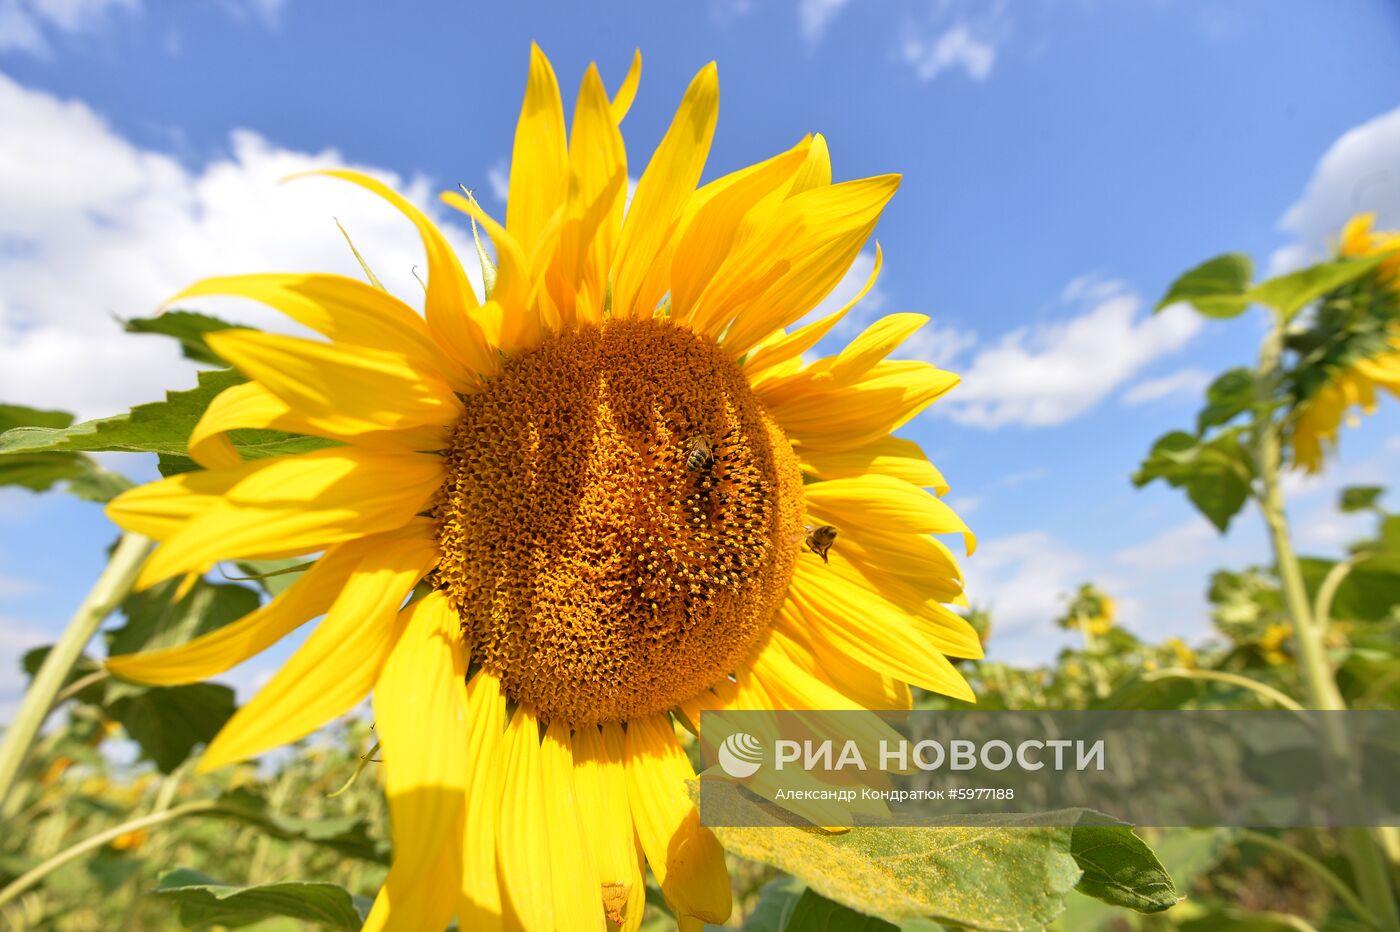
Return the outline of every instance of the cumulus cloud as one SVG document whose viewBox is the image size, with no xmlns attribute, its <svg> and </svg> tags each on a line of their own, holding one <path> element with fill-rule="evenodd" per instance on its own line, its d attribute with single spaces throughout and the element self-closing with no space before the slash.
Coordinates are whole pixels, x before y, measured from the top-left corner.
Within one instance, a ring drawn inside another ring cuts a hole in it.
<svg viewBox="0 0 1400 932">
<path fill-rule="evenodd" d="M 1124 394 L 1122 400 L 1125 405 L 1135 406 L 1168 398 L 1181 397 L 1195 397 L 1201 394 L 1212 379 L 1211 375 L 1203 370 L 1195 368 L 1187 368 L 1156 378 L 1141 381 L 1130 387 Z"/>
<path fill-rule="evenodd" d="M 1279 223 L 1279 229 L 1293 236 L 1293 241 L 1276 251 L 1272 258 L 1272 272 L 1277 273 L 1298 267 L 1328 254 L 1342 226 L 1354 213 L 1375 212 L 1382 228 L 1400 228 L 1400 107 L 1374 118 L 1348 131 L 1335 141 L 1321 157 L 1302 195 L 1286 211 Z"/>
<path fill-rule="evenodd" d="M 1064 609 L 1063 596 L 1089 578 L 1093 564 L 1089 557 L 1043 530 L 1032 530 L 983 541 L 974 557 L 964 564 L 968 596 L 972 603 L 990 609 L 995 625 L 994 636 L 1047 636 L 1056 630 L 1052 622 Z"/>
<path fill-rule="evenodd" d="M 84 104 L 26 88 L 0 74 L 0 196 L 0 398 L 13 402 L 70 409 L 85 417 L 108 415 L 192 381 L 189 367 L 168 340 L 122 334 L 117 317 L 147 316 L 178 289 L 203 276 L 261 271 L 315 270 L 362 276 L 333 220 L 339 217 L 364 256 L 391 291 L 417 307 L 423 293 L 412 272 L 426 263 L 412 226 L 393 209 L 361 189 L 328 178 L 279 183 L 291 173 L 348 164 L 334 149 L 311 154 L 281 148 L 251 131 L 232 132 L 227 154 L 192 170 L 166 154 L 132 145 Z M 394 186 L 441 219 L 449 212 L 436 206 L 433 187 L 423 178 L 406 179 L 370 166 L 355 166 Z M 257 326 L 288 326 L 279 316 L 250 304 L 211 301 L 193 304 Z M 469 233 L 454 223 L 444 226 L 462 256 L 473 257 Z"/>
<path fill-rule="evenodd" d="M 1143 299 L 1120 282 L 1084 276 L 1071 282 L 1061 297 L 1066 305 L 1079 308 L 1079 313 L 1065 319 L 1016 329 L 977 349 L 969 362 L 960 366 L 963 384 L 935 409 L 963 424 L 992 429 L 1009 425 L 1048 426 L 1064 423 L 1086 412 L 1151 362 L 1181 348 L 1201 330 L 1201 318 L 1182 306 L 1153 315 L 1144 310 Z"/>
<path fill-rule="evenodd" d="M 0 0 L 0 52 L 13 51 L 46 57 L 51 51 L 50 41 L 52 36 L 90 34 L 102 29 L 114 12 L 135 13 L 141 10 L 140 0 Z"/>
</svg>

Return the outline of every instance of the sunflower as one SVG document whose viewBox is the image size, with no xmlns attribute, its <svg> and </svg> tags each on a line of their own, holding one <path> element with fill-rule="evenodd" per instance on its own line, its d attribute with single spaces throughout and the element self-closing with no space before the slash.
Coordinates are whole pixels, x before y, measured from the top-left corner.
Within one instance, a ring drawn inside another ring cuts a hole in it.
<svg viewBox="0 0 1400 932">
<path fill-rule="evenodd" d="M 1358 303 L 1361 308 L 1381 310 L 1346 340 L 1338 342 L 1337 358 L 1320 385 L 1312 389 L 1298 407 L 1292 434 L 1294 464 L 1313 474 L 1321 469 L 1327 447 L 1335 447 L 1344 417 L 1354 425 L 1358 419 L 1348 411 L 1357 406 L 1368 416 L 1376 410 L 1376 388 L 1382 388 L 1400 398 L 1400 318 L 1396 318 L 1400 299 L 1400 232 L 1373 232 L 1374 214 L 1363 214 L 1352 218 L 1344 227 L 1338 252 L 1344 257 L 1358 258 L 1389 252 L 1396 254 L 1383 260 L 1373 276 L 1362 283 L 1378 292 L 1372 300 Z"/>
<path fill-rule="evenodd" d="M 899 181 L 892 175 L 835 183 L 821 136 L 697 188 L 715 128 L 719 90 L 715 65 L 701 69 L 627 202 L 627 160 L 619 127 L 639 84 L 640 55 L 611 99 L 594 66 L 584 74 L 568 133 L 552 65 L 535 47 L 514 145 L 504 227 L 461 194 L 442 195 L 486 230 L 495 250 L 483 302 L 444 237 L 420 210 L 377 181 L 348 171 L 326 172 L 384 197 L 417 226 L 429 260 L 424 314 L 358 280 L 312 273 L 205 279 L 171 300 L 226 294 L 264 302 L 325 337 L 324 341 L 236 329 L 209 335 L 210 347 L 249 379 L 215 398 L 187 443 L 200 468 L 122 494 L 108 509 L 117 524 L 160 540 L 137 585 L 209 570 L 220 560 L 320 555 L 295 584 L 247 617 L 180 646 L 108 661 L 120 677 L 172 685 L 217 675 L 324 614 L 305 642 L 209 745 L 201 766 L 212 769 L 300 738 L 372 695 L 391 816 L 394 862 L 365 928 L 483 928 L 636 929 L 642 918 L 647 864 L 683 928 L 726 919 L 732 906 L 723 852 L 689 798 L 686 735 L 704 709 L 910 708 L 909 684 L 970 700 L 970 689 L 946 657 L 980 657 L 977 634 L 944 604 L 961 600 L 961 575 L 939 533 L 971 534 L 939 497 L 947 486 L 918 447 L 891 434 L 956 384 L 956 377 L 925 363 L 885 357 L 928 318 L 900 313 L 875 322 L 836 357 L 803 359 L 875 283 L 838 311 L 788 333 L 847 273 Z M 297 455 L 243 460 L 227 435 L 256 427 L 324 438 L 327 444 Z"/>
</svg>

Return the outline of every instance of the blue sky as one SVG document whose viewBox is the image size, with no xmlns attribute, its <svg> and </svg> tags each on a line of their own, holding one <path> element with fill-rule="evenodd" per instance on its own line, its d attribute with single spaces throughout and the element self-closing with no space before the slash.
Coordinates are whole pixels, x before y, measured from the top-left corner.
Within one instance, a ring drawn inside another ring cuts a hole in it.
<svg viewBox="0 0 1400 932">
<path fill-rule="evenodd" d="M 0 398 L 101 416 L 192 379 L 170 348 L 118 333 L 110 315 L 141 316 L 181 284 L 201 275 L 280 268 L 354 271 L 329 217 L 341 217 L 382 277 L 410 297 L 418 247 L 409 229 L 374 203 L 315 181 L 280 188 L 275 179 L 296 169 L 341 162 L 378 170 L 426 202 L 436 189 L 466 182 L 495 213 L 532 38 L 551 55 L 568 100 L 589 60 L 616 86 L 637 46 L 645 55 L 641 92 L 624 128 L 635 173 L 661 134 L 691 74 L 711 58 L 719 61 L 723 104 L 708 176 L 766 157 L 813 130 L 828 137 L 838 178 L 901 171 L 905 182 L 876 231 L 887 259 L 871 313 L 920 310 L 934 318 L 912 350 L 966 376 L 955 395 L 907 429 L 943 468 L 984 549 L 968 563 L 972 594 L 1001 620 L 992 655 L 1014 660 L 1049 656 L 1062 641 L 1051 625 L 1062 591 L 1093 578 L 1121 597 L 1126 624 L 1152 637 L 1203 632 L 1202 591 L 1210 568 L 1265 557 L 1253 514 L 1220 541 L 1167 489 L 1132 490 L 1127 477 L 1156 435 L 1189 421 L 1206 375 L 1250 359 L 1260 332 L 1253 318 L 1205 325 L 1183 312 L 1152 318 L 1148 309 L 1176 273 L 1213 253 L 1236 248 L 1280 269 L 1320 250 L 1347 215 L 1365 208 L 1400 226 L 1400 10 L 1385 0 L 1305 4 L 1029 0 L 987 3 L 830 1 L 565 4 L 351 3 L 326 0 L 222 0 L 197 4 L 133 0 L 0 0 Z M 4 491 L 0 504 L 0 664 L 57 631 L 96 571 L 111 533 L 95 506 Z M 1321 482 L 1293 482 L 1304 550 L 1327 551 L 1359 528 L 1330 512 L 1337 485 L 1397 474 L 1400 418 L 1393 403 L 1345 440 L 1342 464 Z M 840 292 L 852 292 L 870 265 L 867 251 Z M 234 306 L 229 315 L 264 325 L 258 311 Z M 150 464 L 112 461 L 141 476 Z M 16 682 L 0 672 L 0 702 Z"/>
</svg>

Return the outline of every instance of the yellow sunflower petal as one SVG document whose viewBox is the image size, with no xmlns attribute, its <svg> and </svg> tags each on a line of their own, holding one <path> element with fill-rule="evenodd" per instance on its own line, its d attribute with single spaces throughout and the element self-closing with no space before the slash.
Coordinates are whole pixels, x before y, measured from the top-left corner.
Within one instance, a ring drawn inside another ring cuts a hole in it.
<svg viewBox="0 0 1400 932">
<path fill-rule="evenodd" d="M 220 501 L 192 518 L 162 543 L 148 561 L 137 583 L 139 589 L 173 576 L 202 569 L 222 560 L 293 555 L 318 551 L 334 543 L 402 527 L 424 508 L 443 481 L 441 458 L 429 455 L 377 453 L 349 447 L 336 447 L 293 456 L 254 461 L 231 470 L 212 472 L 212 478 L 229 471 L 239 477 Z"/>
<path fill-rule="evenodd" d="M 830 380 L 835 385 L 848 385 L 868 373 L 873 366 L 885 358 L 931 319 L 925 314 L 900 313 L 885 316 L 872 323 L 836 356 L 819 361 L 812 366 L 813 373 Z"/>
<path fill-rule="evenodd" d="M 190 520 L 207 513 L 222 502 L 224 493 L 258 467 L 240 463 L 232 467 L 215 471 L 201 471 L 178 474 L 123 492 L 107 504 L 105 511 L 108 518 L 120 527 L 159 540 L 164 540 L 176 533 Z"/>
<path fill-rule="evenodd" d="M 601 726 L 583 726 L 573 736 L 574 782 L 579 804 L 578 811 L 592 848 L 597 882 L 601 891 L 606 919 L 626 932 L 635 932 L 641 923 L 645 906 L 645 889 L 641 851 L 634 828 L 628 800 L 624 767 L 625 735 L 617 722 Z"/>
<path fill-rule="evenodd" d="M 238 710 L 210 744 L 199 765 L 205 771 L 252 756 L 303 737 L 335 717 L 348 712 L 367 696 L 404 627 L 396 617 L 409 591 L 437 562 L 439 555 L 431 537 L 397 539 L 363 555 L 322 622 L 250 702 Z"/>
<path fill-rule="evenodd" d="M 803 469 L 821 479 L 848 478 L 870 474 L 886 475 L 922 488 L 932 488 L 940 496 L 948 492 L 949 486 L 940 472 L 931 464 L 922 450 L 915 442 L 892 436 L 885 436 L 869 444 L 842 451 L 816 451 L 798 447 L 795 452 Z"/>
<path fill-rule="evenodd" d="M 830 651 L 817 653 L 802 632 L 788 631 L 775 628 L 769 634 L 771 648 L 782 651 L 807 673 L 827 684 L 865 709 L 909 710 L 912 706 L 912 696 L 907 684 L 857 662 L 848 657 L 834 657 Z"/>
<path fill-rule="evenodd" d="M 737 358 L 775 330 L 793 323 L 826 296 L 845 274 L 868 237 L 884 206 L 898 187 L 899 176 L 886 175 L 807 190 L 780 203 L 770 223 L 754 235 L 747 247 L 719 269 L 698 300 L 694 323 L 697 330 L 722 337 L 725 347 Z"/>
<path fill-rule="evenodd" d="M 514 139 L 507 202 L 506 228 L 527 257 L 532 254 L 550 217 L 562 202 L 567 178 L 567 146 L 562 102 L 556 77 L 551 64 L 538 45 L 532 43 L 529 76 Z"/>
<path fill-rule="evenodd" d="M 503 904 L 518 926 L 531 930 L 556 928 L 553 870 L 550 842 L 551 828 L 547 816 L 541 747 L 537 717 L 527 705 L 517 707 L 505 732 L 503 787 L 497 843 L 498 866 L 503 892 Z"/>
<path fill-rule="evenodd" d="M 823 388 L 819 382 L 811 381 L 808 389 L 780 402 L 769 402 L 764 384 L 755 385 L 756 394 L 763 400 L 793 443 L 809 449 L 839 451 L 865 445 L 897 429 L 958 384 L 958 377 L 926 363 L 910 360 L 887 360 L 876 365 L 864 378 L 852 385 L 840 388 Z"/>
<path fill-rule="evenodd" d="M 308 620 L 324 613 L 335 600 L 363 556 L 390 543 L 404 532 L 391 535 L 378 535 L 345 543 L 330 549 L 290 586 L 267 603 L 236 621 L 180 645 L 136 654 L 109 657 L 105 665 L 114 674 L 123 678 L 155 685 L 177 685 L 195 682 L 217 675 L 259 653 Z M 415 530 L 425 535 L 432 532 L 425 519 L 420 519 Z"/>
<path fill-rule="evenodd" d="M 214 398 L 192 432 L 187 444 L 190 457 L 207 469 L 221 469 L 241 465 L 243 459 L 228 437 L 228 431 L 240 429 L 267 429 L 327 437 L 365 448 L 393 452 L 424 452 L 441 450 L 448 444 L 450 432 L 446 425 L 429 424 L 405 429 L 364 431 L 356 429 L 340 434 L 333 433 L 326 420 L 309 420 L 255 381 L 229 387 Z M 242 450 L 256 454 L 257 445 L 244 442 Z"/>
<path fill-rule="evenodd" d="M 390 809 L 394 861 L 364 927 L 368 930 L 444 929 L 456 911 L 462 852 L 460 841 L 465 791 L 469 771 L 465 652 L 460 637 L 460 619 L 444 595 L 435 591 L 403 610 L 402 632 L 384 664 L 373 692 L 375 724 L 384 762 L 385 790 Z"/>
<path fill-rule="evenodd" d="M 615 123 L 620 124 L 626 116 L 634 100 L 639 84 L 642 65 L 642 56 L 639 48 L 634 50 L 634 55 L 629 70 L 612 101 L 611 106 L 612 118 Z"/>
<path fill-rule="evenodd" d="M 207 335 L 210 348 L 289 406 L 310 424 L 322 425 L 333 436 L 348 436 L 360 431 L 392 430 L 429 424 L 442 425 L 454 423 L 462 408 L 447 384 L 412 368 L 403 356 L 361 347 L 347 347 L 250 330 L 229 330 Z"/>
<path fill-rule="evenodd" d="M 743 366 L 750 381 L 756 384 L 777 374 L 774 370 L 788 362 L 798 360 L 802 354 L 813 347 L 867 295 L 877 282 L 883 263 L 882 249 L 877 241 L 872 269 L 860 291 L 838 310 L 799 329 L 758 346 L 744 361 Z"/>
<path fill-rule="evenodd" d="M 487 339 L 478 321 L 470 312 L 479 306 L 479 302 L 462 266 L 451 246 L 441 232 L 425 214 L 410 202 L 376 179 L 351 170 L 336 169 L 315 172 L 351 182 L 367 189 L 392 204 L 414 224 L 420 235 L 427 255 L 428 275 L 425 303 L 425 314 L 428 328 L 437 344 L 459 364 L 480 375 L 492 375 L 499 369 L 499 355 Z"/>
<path fill-rule="evenodd" d="M 891 617 L 888 604 L 864 587 L 855 585 L 823 572 L 824 567 L 799 563 L 787 599 L 779 613 L 778 622 L 785 630 L 805 632 L 813 647 L 820 640 L 871 668 L 900 678 L 914 685 L 967 701 L 974 701 L 974 696 L 963 678 L 946 658 L 929 644 L 917 630 Z"/>
<path fill-rule="evenodd" d="M 458 911 L 459 928 L 491 932 L 502 928 L 502 899 L 497 867 L 497 834 L 502 798 L 502 774 L 506 766 L 503 735 L 505 722 L 506 700 L 497 677 L 483 669 L 476 673 L 467 687 L 467 708 L 469 731 L 467 746 L 471 767 L 465 792 L 461 895 Z"/>
<path fill-rule="evenodd" d="M 201 296 L 234 296 L 256 301 L 275 309 L 337 343 L 394 352 L 407 357 L 415 368 L 458 383 L 454 387 L 465 385 L 463 373 L 455 366 L 443 366 L 444 359 L 419 315 L 413 309 L 386 292 L 342 275 L 309 274 L 258 274 L 208 278 L 198 282 L 166 301 L 166 307 Z"/>
<path fill-rule="evenodd" d="M 799 171 L 792 181 L 790 194 L 797 194 L 813 188 L 829 186 L 833 177 L 828 144 L 822 134 L 816 133 L 812 145 Z"/>
<path fill-rule="evenodd" d="M 805 139 L 792 149 L 749 168 L 734 173 L 706 187 L 704 203 L 687 222 L 671 261 L 672 315 L 678 321 L 689 321 L 695 303 L 717 271 L 731 254 L 743 248 L 737 235 L 750 209 L 765 195 L 779 189 L 790 180 L 802 165 L 811 144 Z"/>
<path fill-rule="evenodd" d="M 951 508 L 935 496 L 909 483 L 889 476 L 871 475 L 809 484 L 804 489 L 809 512 L 826 519 L 838 528 L 852 526 L 882 530 L 887 533 L 932 534 L 962 533 L 969 555 L 975 551 L 976 538 Z"/>
<path fill-rule="evenodd" d="M 581 820 L 581 803 L 574 784 L 574 758 L 569 726 L 557 720 L 548 727 L 542 743 L 541 766 L 547 823 L 550 830 L 551 872 L 556 925 L 560 928 L 584 930 L 604 930 L 603 900 L 589 839 L 585 837 Z"/>
<path fill-rule="evenodd" d="M 712 61 L 698 73 L 689 87 L 672 123 L 640 179 L 624 223 L 612 271 L 614 316 L 623 317 L 650 317 L 654 308 L 634 306 L 641 285 L 657 255 L 672 223 L 694 191 L 708 155 L 718 115 L 718 69 Z"/>
<path fill-rule="evenodd" d="M 511 329 L 507 323 L 513 316 L 525 314 L 530 292 L 530 278 L 525 252 L 512 236 L 473 199 L 469 199 L 454 191 L 446 191 L 439 196 L 442 201 L 452 207 L 467 214 L 484 227 L 496 250 L 496 281 L 490 299 L 502 307 L 502 334 Z"/>
<path fill-rule="evenodd" d="M 665 715 L 652 715 L 629 721 L 626 735 L 625 762 L 629 802 L 638 835 L 651 868 L 661 886 L 666 899 L 678 916 L 688 916 L 715 923 L 725 922 L 732 909 L 731 891 L 722 848 L 712 832 L 700 823 L 699 814 L 688 795 L 686 782 L 696 776 Z"/>
</svg>

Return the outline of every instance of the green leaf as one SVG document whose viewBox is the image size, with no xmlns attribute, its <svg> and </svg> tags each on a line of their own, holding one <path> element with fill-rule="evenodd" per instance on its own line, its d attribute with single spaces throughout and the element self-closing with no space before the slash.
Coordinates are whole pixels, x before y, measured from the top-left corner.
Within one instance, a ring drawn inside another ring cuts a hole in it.
<svg viewBox="0 0 1400 932">
<path fill-rule="evenodd" d="M 126 694 L 111 702 L 108 710 L 123 726 L 130 737 L 140 745 L 144 756 L 153 761 L 162 772 L 170 773 L 189 756 L 195 746 L 210 741 L 232 715 L 236 707 L 232 688 L 212 683 L 198 683 L 181 686 L 141 688 L 133 693 L 130 686 L 121 690 Z"/>
<path fill-rule="evenodd" d="M 285 882 L 242 887 L 223 884 L 199 872 L 183 868 L 162 873 L 154 895 L 178 904 L 180 923 L 187 928 L 217 925 L 237 927 L 276 917 L 285 917 L 318 924 L 335 930 L 359 930 L 367 914 L 346 889 L 331 883 Z"/>
<path fill-rule="evenodd" d="M 1070 851 L 1070 827 L 858 827 L 836 835 L 811 827 L 766 825 L 757 806 L 737 796 L 726 801 L 750 827 L 716 826 L 711 828 L 726 849 L 744 858 L 770 864 L 796 877 L 822 896 L 893 923 L 921 918 L 979 928 L 1014 930 L 1040 929 L 1065 908 L 1065 899 L 1082 874 Z M 742 818 L 746 808 L 754 818 Z"/>
<path fill-rule="evenodd" d="M 209 333 L 242 327 L 212 316 L 184 310 L 171 310 L 149 318 L 137 318 L 124 321 L 124 329 L 130 333 L 143 333 L 169 336 L 179 341 L 184 356 L 196 362 L 221 367 L 227 367 L 227 363 L 215 354 L 203 338 Z"/>
<path fill-rule="evenodd" d="M 899 932 L 898 927 L 884 920 L 866 915 L 821 896 L 808 888 L 796 901 L 782 932 Z"/>
<path fill-rule="evenodd" d="M 762 888 L 757 902 L 744 921 L 743 929 L 747 932 L 783 932 L 787 925 L 788 918 L 805 891 L 804 885 L 790 876 L 780 876 Z"/>
<path fill-rule="evenodd" d="M 150 452 L 187 461 L 187 441 L 194 427 L 214 397 L 224 390 L 246 380 L 234 370 L 199 371 L 197 386 L 193 389 L 167 393 L 166 401 L 137 405 L 129 413 L 60 428 L 37 427 L 19 427 L 0 435 L 0 454 L 97 451 Z M 303 452 L 334 445 L 333 441 L 268 430 L 234 430 L 228 436 L 245 459 Z"/>
<path fill-rule="evenodd" d="M 235 565 L 240 574 L 263 589 L 270 596 L 275 597 L 295 583 L 315 563 L 302 558 L 287 558 L 253 561 L 237 561 Z"/>
<path fill-rule="evenodd" d="M 1330 615 L 1333 620 L 1377 622 L 1387 619 L 1395 606 L 1400 605 L 1400 552 L 1384 551 L 1358 563 L 1352 568 L 1336 591 Z M 1315 595 L 1325 577 L 1334 565 L 1333 561 L 1314 558 L 1301 558 L 1299 562 L 1308 590 Z"/>
<path fill-rule="evenodd" d="M 1076 887 L 1080 892 L 1110 904 L 1145 913 L 1160 912 L 1173 906 L 1180 898 L 1169 875 L 1150 847 L 1126 825 L 1105 823 L 1106 818 L 1093 813 L 1088 813 L 1072 828 L 1071 851 L 1083 874 Z"/>
<path fill-rule="evenodd" d="M 23 670 L 31 682 L 54 645 L 45 645 L 28 650 L 22 655 L 20 663 Z M 100 665 L 85 654 L 73 664 L 62 684 L 64 689 L 83 678 L 97 671 Z M 75 696 L 79 701 L 91 704 L 101 704 L 103 700 L 103 683 L 94 683 L 79 691 Z"/>
<path fill-rule="evenodd" d="M 91 501 L 105 502 L 133 485 L 126 478 L 101 466 L 89 457 L 73 452 L 7 454 L 0 457 L 0 486 L 15 485 L 37 492 L 47 491 L 60 482 L 67 482 L 67 491 L 80 498 Z M 19 428 L 35 428 L 43 430 L 62 430 L 73 422 L 73 414 L 61 411 L 37 409 L 16 405 L 0 404 L 0 434 Z"/>
<path fill-rule="evenodd" d="M 1345 513 L 1353 513 L 1377 508 L 1379 499 L 1383 495 L 1385 490 L 1383 486 L 1350 486 L 1342 489 L 1339 498 L 1339 510 Z"/>
<path fill-rule="evenodd" d="M 1237 253 L 1229 253 L 1208 260 L 1177 278 L 1153 310 L 1158 311 L 1178 302 L 1189 302 L 1197 311 L 1205 316 L 1217 318 L 1229 318 L 1242 313 L 1250 303 L 1249 287 L 1253 274 L 1252 263 L 1248 256 Z"/>
<path fill-rule="evenodd" d="M 109 655 L 127 654 L 180 644 L 230 623 L 256 609 L 261 601 L 258 594 L 250 588 L 232 584 L 212 584 L 199 579 L 179 601 L 171 601 L 184 580 L 174 579 L 128 597 L 121 606 L 126 622 L 106 635 Z"/>
<path fill-rule="evenodd" d="M 1365 275 L 1388 257 L 1386 252 L 1359 258 L 1341 258 L 1321 263 L 1259 283 L 1250 292 L 1251 299 L 1279 310 L 1286 316 L 1291 316 L 1314 300 Z"/>
<path fill-rule="evenodd" d="M 57 410 L 31 408 L 19 405 L 0 403 L 0 434 L 17 427 L 32 426 L 48 428 L 61 428 L 69 426 L 75 418 L 71 413 Z"/>
<path fill-rule="evenodd" d="M 1171 432 L 1158 439 L 1132 479 L 1136 486 L 1141 487 L 1160 478 L 1173 487 L 1183 489 L 1196 508 L 1222 532 L 1227 530 L 1230 522 L 1243 506 L 1250 493 L 1251 460 L 1239 440 L 1239 428 L 1221 432 L 1208 441 L 1202 441 L 1194 435 L 1180 431 Z"/>
<path fill-rule="evenodd" d="M 1214 380 L 1208 388 L 1206 394 L 1207 403 L 1197 415 L 1197 434 L 1204 434 L 1207 428 L 1225 424 L 1250 408 L 1255 399 L 1255 375 L 1251 369 L 1239 367 L 1227 371 Z"/>
</svg>

